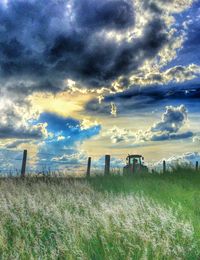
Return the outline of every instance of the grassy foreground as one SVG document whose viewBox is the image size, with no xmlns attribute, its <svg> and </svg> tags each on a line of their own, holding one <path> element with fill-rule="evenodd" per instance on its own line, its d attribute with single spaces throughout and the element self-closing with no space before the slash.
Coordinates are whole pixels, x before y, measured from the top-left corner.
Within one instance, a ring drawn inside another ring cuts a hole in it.
<svg viewBox="0 0 200 260">
<path fill-rule="evenodd" d="M 89 179 L 45 178 L 28 178 L 24 180 L 14 179 L 0 179 L 0 259 L 102 259 L 200 259 L 200 173 L 181 170 L 172 174 L 160 175 L 148 175 L 129 177 L 114 176 L 110 177 L 94 177 Z"/>
</svg>

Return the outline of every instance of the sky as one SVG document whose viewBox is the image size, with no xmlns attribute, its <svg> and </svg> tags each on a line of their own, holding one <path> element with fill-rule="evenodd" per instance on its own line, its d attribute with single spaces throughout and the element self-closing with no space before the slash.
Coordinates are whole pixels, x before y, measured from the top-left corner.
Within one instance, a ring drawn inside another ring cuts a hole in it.
<svg viewBox="0 0 200 260">
<path fill-rule="evenodd" d="M 157 163 L 165 158 L 170 162 L 176 159 L 191 162 L 200 159 L 200 10 L 200 0 L 47 0 L 0 0 L 0 155 L 1 171 L 20 168 L 23 149 L 28 149 L 28 165 L 31 170 L 41 171 L 45 168 L 53 170 L 76 169 L 86 165 L 88 156 L 92 157 L 92 167 L 103 167 L 105 153 L 111 155 L 113 167 L 121 166 L 128 154 L 142 154 L 148 163 Z"/>
</svg>

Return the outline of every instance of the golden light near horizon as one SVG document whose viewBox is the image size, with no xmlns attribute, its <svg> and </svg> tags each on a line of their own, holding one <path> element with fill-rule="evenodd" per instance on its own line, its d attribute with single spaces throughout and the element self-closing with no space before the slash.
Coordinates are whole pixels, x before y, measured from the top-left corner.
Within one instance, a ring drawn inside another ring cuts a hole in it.
<svg viewBox="0 0 200 260">
<path fill-rule="evenodd" d="M 55 94 L 47 94 L 37 93 L 31 96 L 30 98 L 32 106 L 42 112 L 48 112 L 55 113 L 61 116 L 66 117 L 73 117 L 79 119 L 83 119 L 84 117 L 83 113 L 85 104 L 94 97 L 94 94 L 89 93 L 83 94 L 79 92 L 69 92 L 65 91 L 54 95 Z"/>
</svg>

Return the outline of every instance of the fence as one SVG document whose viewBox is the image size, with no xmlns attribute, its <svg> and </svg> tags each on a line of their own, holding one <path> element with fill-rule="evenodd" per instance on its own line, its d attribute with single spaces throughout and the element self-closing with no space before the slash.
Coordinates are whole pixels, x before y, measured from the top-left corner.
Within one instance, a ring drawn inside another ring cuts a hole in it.
<svg viewBox="0 0 200 260">
<path fill-rule="evenodd" d="M 23 154 L 21 151 L 21 158 L 18 156 L 10 159 L 19 162 L 21 169 L 16 169 L 15 174 L 11 174 L 11 172 L 7 171 L 8 175 L 14 176 L 12 175 L 21 176 L 23 179 L 26 175 L 27 173 L 27 169 L 28 151 L 24 149 Z M 104 174 L 105 176 L 109 176 L 112 172 L 111 167 L 111 156 L 109 155 L 105 155 L 104 168 Z M 91 176 L 92 160 L 92 158 L 88 157 L 88 159 L 87 164 L 82 164 L 83 168 L 83 172 L 86 173 L 86 176 L 89 177 Z M 51 161 L 45 160 L 45 162 L 37 162 L 37 166 L 39 165 L 47 167 L 48 164 L 58 164 L 62 163 L 65 164 L 66 162 L 65 160 L 61 161 Z M 48 171 L 45 171 L 43 167 L 43 170 L 41 171 L 36 170 L 37 174 L 54 173 L 56 172 L 56 169 L 59 173 L 59 169 L 51 168 L 49 167 Z M 162 164 L 162 172 L 165 173 L 167 172 L 167 162 L 164 160 Z M 196 160 L 194 169 L 197 171 L 200 169 L 198 160 L 197 162 Z M 51 156 L 55 156 L 55 154 L 45 153 L 37 153 L 44 156 L 50 155 Z M 2 170 L 0 170 L 0 175 L 2 175 Z M 72 165 L 73 168 L 77 166 L 73 165 Z M 153 168 L 151 172 L 154 172 Z M 31 172 L 31 170 L 28 171 Z M 81 165 L 80 163 L 79 166 Z"/>
<path fill-rule="evenodd" d="M 71 172 L 74 174 L 78 168 L 85 172 L 86 166 L 86 161 L 78 162 L 74 162 L 72 157 L 73 164 L 67 163 L 65 158 L 57 160 L 57 157 L 64 154 L 63 149 L 59 154 L 43 152 L 39 152 L 35 153 L 35 151 L 29 150 L 30 151 L 24 150 L 20 151 L 16 149 L 0 149 L 0 175 L 5 177 L 10 176 L 21 176 L 23 177 L 28 174 L 36 174 L 36 173 L 41 175 L 52 174 L 58 175 L 62 173 Z"/>
</svg>

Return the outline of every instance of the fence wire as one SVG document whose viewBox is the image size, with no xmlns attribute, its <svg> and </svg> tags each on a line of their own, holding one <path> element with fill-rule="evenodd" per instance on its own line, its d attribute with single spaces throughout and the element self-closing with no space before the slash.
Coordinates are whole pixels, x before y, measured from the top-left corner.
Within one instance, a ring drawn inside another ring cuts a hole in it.
<svg viewBox="0 0 200 260">
<path fill-rule="evenodd" d="M 63 157 L 62 155 L 48 152 L 37 152 L 33 155 L 28 152 L 26 164 L 26 175 L 33 174 L 38 174 L 49 175 L 58 174 L 56 175 L 63 174 L 78 174 L 76 173 L 82 174 L 86 174 L 87 170 L 87 158 L 80 160 L 76 159 L 70 161 L 65 159 L 58 159 Z M 10 149 L 0 149 L 0 176 L 20 176 L 21 174 L 22 163 L 24 150 Z M 104 173 L 105 162 L 103 161 L 102 165 L 98 166 L 92 161 L 91 170 L 91 174 L 95 174 L 99 175 Z M 119 167 L 112 165 L 112 161 L 110 171 L 111 174 L 122 174 L 123 166 Z M 164 167 L 164 160 L 160 168 L 160 172 L 163 172 L 165 166 L 165 171 L 169 171 L 170 167 L 166 161 Z M 153 164 L 149 163 L 148 165 L 151 172 L 158 171 Z M 190 166 L 197 170 L 199 169 L 199 164 L 197 161 L 196 164 Z M 63 152 L 67 152 L 64 149 Z"/>
<path fill-rule="evenodd" d="M 26 174 L 53 174 L 58 173 L 56 174 L 65 173 L 70 171 L 72 172 L 77 171 L 81 169 L 81 172 L 86 172 L 87 160 L 83 162 L 74 161 L 70 162 L 66 160 L 56 160 L 59 154 L 52 153 L 38 152 L 33 156 L 28 153 L 26 163 Z M 0 176 L 18 176 L 21 174 L 21 170 L 23 157 L 23 150 L 6 149 L 2 149 L 0 152 Z"/>
</svg>

